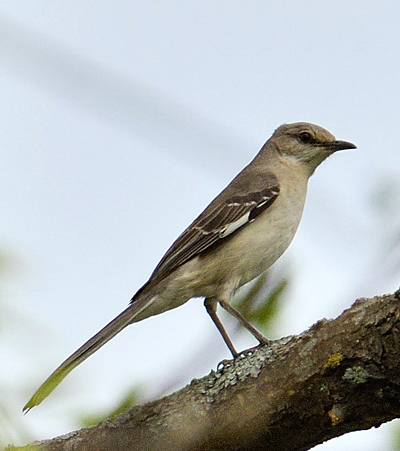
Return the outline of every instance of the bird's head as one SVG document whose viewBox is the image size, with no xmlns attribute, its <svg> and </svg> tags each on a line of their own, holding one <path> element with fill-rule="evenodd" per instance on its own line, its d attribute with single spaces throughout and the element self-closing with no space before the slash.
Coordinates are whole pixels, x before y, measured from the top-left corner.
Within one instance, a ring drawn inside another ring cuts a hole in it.
<svg viewBox="0 0 400 451">
<path fill-rule="evenodd" d="M 270 141 L 274 146 L 282 157 L 308 167 L 311 175 L 319 164 L 330 155 L 339 150 L 350 149 L 357 148 L 353 143 L 336 139 L 329 131 L 317 125 L 303 122 L 297 122 L 299 123 L 285 124 L 277 128 L 270 139 Z"/>
</svg>

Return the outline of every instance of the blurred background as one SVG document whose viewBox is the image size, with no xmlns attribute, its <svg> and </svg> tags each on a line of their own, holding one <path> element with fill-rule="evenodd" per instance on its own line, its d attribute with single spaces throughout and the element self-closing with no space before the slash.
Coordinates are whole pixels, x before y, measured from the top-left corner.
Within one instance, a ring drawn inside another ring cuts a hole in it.
<svg viewBox="0 0 400 451">
<path fill-rule="evenodd" d="M 338 137 L 358 144 L 358 150 L 339 152 L 322 165 L 312 178 L 304 218 L 292 246 L 269 274 L 267 288 L 279 300 L 271 307 L 268 334 L 272 338 L 299 333 L 323 317 L 336 317 L 357 298 L 395 291 L 400 284 L 400 157 L 398 139 L 400 119 L 400 4 L 395 1 L 223 1 L 77 1 L 3 0 L 0 4 L 0 207 L 0 444 L 20 444 L 65 433 L 126 403 L 143 402 L 187 384 L 192 378 L 204 375 L 230 355 L 198 298 L 180 308 L 129 327 L 75 371 L 42 405 L 24 417 L 21 407 L 56 366 L 125 307 L 133 294 L 146 280 L 172 241 L 252 158 L 277 126 L 285 122 L 308 121 L 324 126 Z M 322 450 L 398 450 L 396 421 L 378 429 L 350 434 L 314 448 Z M 255 345 L 254 340 L 225 314 L 223 318 L 239 350 Z"/>
</svg>

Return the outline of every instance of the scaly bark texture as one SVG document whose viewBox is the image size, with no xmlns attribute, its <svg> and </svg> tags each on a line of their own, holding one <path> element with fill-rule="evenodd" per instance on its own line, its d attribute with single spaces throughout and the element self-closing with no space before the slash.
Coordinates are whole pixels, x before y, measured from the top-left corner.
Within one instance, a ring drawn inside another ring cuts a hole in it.
<svg viewBox="0 0 400 451">
<path fill-rule="evenodd" d="M 145 405 L 136 407 L 97 426 L 73 432 L 68 435 L 30 445 L 29 450 L 62 451 L 192 450 L 263 450 L 284 451 L 307 450 L 322 442 L 349 432 L 373 427 L 400 416 L 400 290 L 394 294 L 359 300 L 335 320 L 322 320 L 300 335 L 284 338 L 266 346 L 248 351 L 234 361 L 227 361 L 215 371 L 200 380 L 193 380 L 188 386 L 173 394 Z"/>
</svg>

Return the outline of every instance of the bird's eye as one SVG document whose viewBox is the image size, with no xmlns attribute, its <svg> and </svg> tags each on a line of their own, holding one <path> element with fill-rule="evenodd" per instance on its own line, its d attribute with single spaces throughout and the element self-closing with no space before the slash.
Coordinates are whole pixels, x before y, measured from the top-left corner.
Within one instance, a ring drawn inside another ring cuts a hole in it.
<svg viewBox="0 0 400 451">
<path fill-rule="evenodd" d="M 309 143 L 313 142 L 313 138 L 311 134 L 311 133 L 305 131 L 300 133 L 299 136 L 300 141 L 305 144 L 309 144 Z"/>
</svg>

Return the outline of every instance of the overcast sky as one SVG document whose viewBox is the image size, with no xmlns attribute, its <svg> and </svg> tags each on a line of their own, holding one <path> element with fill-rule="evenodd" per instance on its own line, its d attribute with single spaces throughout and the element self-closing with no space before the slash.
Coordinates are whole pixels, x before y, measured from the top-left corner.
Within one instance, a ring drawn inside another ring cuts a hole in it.
<svg viewBox="0 0 400 451">
<path fill-rule="evenodd" d="M 249 162 L 276 127 L 285 122 L 308 121 L 324 126 L 339 138 L 357 143 L 358 150 L 341 152 L 324 163 L 312 178 L 304 217 L 293 245 L 277 266 L 292 275 L 291 295 L 276 327 L 275 336 L 299 333 L 322 317 L 335 317 L 357 297 L 393 292 L 399 286 L 400 164 L 398 137 L 400 118 L 400 4 L 395 1 L 192 1 L 27 1 L 3 0 L 0 4 L 0 172 L 0 250 L 4 256 L 1 283 L 0 391 L 13 421 L 26 432 L 25 439 L 46 438 L 75 429 L 77 414 L 109 409 L 133 386 L 146 386 L 147 393 L 156 393 L 184 367 L 184 384 L 203 375 L 229 355 L 199 300 L 128 328 L 72 374 L 47 401 L 23 418 L 20 410 L 35 389 L 60 362 L 126 306 L 131 296 L 147 279 L 169 245 L 221 189 Z M 322 450 L 364 450 L 389 449 L 392 427 L 352 434 L 318 447 Z M 245 332 L 236 338 L 238 348 L 250 347 L 254 342 Z M 213 342 L 213 350 L 188 367 L 186 361 L 208 347 Z"/>
</svg>

